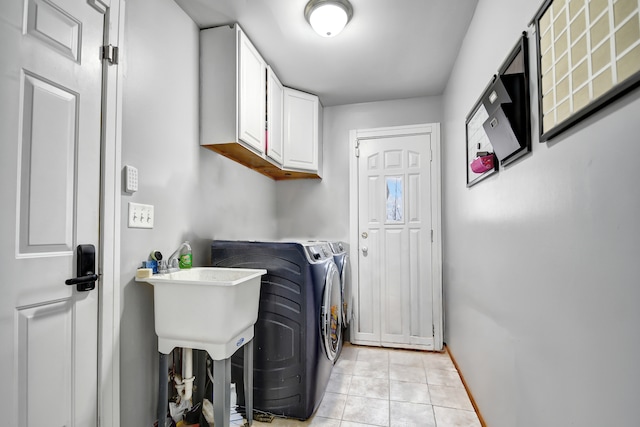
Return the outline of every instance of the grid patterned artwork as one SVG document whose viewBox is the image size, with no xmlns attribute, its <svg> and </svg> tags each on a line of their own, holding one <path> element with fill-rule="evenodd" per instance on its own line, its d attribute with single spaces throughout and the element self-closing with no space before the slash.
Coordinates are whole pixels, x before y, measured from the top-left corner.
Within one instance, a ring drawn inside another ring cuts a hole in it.
<svg viewBox="0 0 640 427">
<path fill-rule="evenodd" d="M 547 0 L 535 18 L 538 39 L 539 85 L 541 124 L 541 142 L 558 134 L 634 87 L 640 79 L 640 0 Z"/>
</svg>

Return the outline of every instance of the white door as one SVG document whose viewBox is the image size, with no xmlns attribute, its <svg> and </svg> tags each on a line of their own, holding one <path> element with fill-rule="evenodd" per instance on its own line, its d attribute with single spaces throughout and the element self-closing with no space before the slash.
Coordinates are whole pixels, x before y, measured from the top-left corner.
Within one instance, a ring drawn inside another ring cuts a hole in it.
<svg viewBox="0 0 640 427">
<path fill-rule="evenodd" d="M 23 427 L 54 426 L 97 426 L 98 291 L 78 292 L 75 286 L 65 285 L 65 280 L 76 277 L 76 245 L 91 244 L 99 248 L 99 208 L 102 69 L 100 50 L 103 38 L 104 15 L 85 0 L 18 0 L 0 2 L 0 38 L 3 48 L 0 57 L 0 136 L 2 154 L 0 158 L 0 236 L 1 289 L 0 308 L 0 363 L 6 373 L 0 392 L 0 424 Z"/>
<path fill-rule="evenodd" d="M 267 80 L 268 84 L 267 95 L 268 105 L 267 109 L 268 125 L 268 134 L 266 143 L 267 147 L 267 155 L 281 165 L 283 161 L 283 104 L 284 88 L 277 76 L 270 67 L 267 67 Z"/>
<path fill-rule="evenodd" d="M 296 169 L 317 172 L 319 167 L 319 151 L 318 146 L 320 104 L 317 96 L 289 88 L 284 88 L 284 153 L 283 168 L 288 169 Z"/>
<path fill-rule="evenodd" d="M 239 78 L 239 98 L 238 135 L 240 139 L 254 148 L 260 153 L 265 152 L 266 76 L 266 63 L 246 35 L 238 26 L 237 32 L 239 51 L 239 64 L 238 68 Z"/>
<path fill-rule="evenodd" d="M 354 338 L 356 343 L 419 349 L 435 349 L 442 346 L 434 340 L 436 326 L 440 329 L 441 303 L 438 259 L 439 251 L 432 241 L 432 232 L 439 232 L 439 208 L 438 191 L 433 191 L 440 182 L 433 177 L 431 155 L 437 132 L 411 130 L 404 132 L 384 132 L 374 137 L 357 139 L 357 244 L 358 256 L 356 305 Z"/>
</svg>

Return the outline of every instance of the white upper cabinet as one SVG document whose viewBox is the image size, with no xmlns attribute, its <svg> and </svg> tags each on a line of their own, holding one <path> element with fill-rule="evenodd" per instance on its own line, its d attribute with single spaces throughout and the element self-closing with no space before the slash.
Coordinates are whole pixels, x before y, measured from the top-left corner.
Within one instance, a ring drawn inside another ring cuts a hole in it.
<svg viewBox="0 0 640 427">
<path fill-rule="evenodd" d="M 227 144 L 238 142 L 260 154 L 265 153 L 266 63 L 239 26 L 232 27 L 226 26 L 202 30 L 200 34 L 201 76 L 201 145 Z"/>
<path fill-rule="evenodd" d="M 267 155 L 281 165 L 283 161 L 283 118 L 284 88 L 276 75 L 270 67 L 268 67 L 267 76 L 267 113 L 268 127 L 266 146 L 267 144 Z"/>
<path fill-rule="evenodd" d="M 265 152 L 265 130 L 266 124 L 265 117 L 266 105 L 266 63 L 245 34 L 236 25 L 238 38 L 239 60 L 238 70 L 239 94 L 238 106 L 239 110 L 238 121 L 238 133 L 240 139 L 253 147 L 261 153 Z"/>
<path fill-rule="evenodd" d="M 321 107 L 317 96 L 285 88 L 240 27 L 236 24 L 232 26 L 224 26 L 200 30 L 200 144 L 207 148 L 276 180 L 320 178 L 321 161 L 319 148 Z"/>
<path fill-rule="evenodd" d="M 321 105 L 317 96 L 289 88 L 284 88 L 284 152 L 283 167 L 287 169 L 300 170 L 319 172 L 321 161 L 319 146 Z"/>
</svg>

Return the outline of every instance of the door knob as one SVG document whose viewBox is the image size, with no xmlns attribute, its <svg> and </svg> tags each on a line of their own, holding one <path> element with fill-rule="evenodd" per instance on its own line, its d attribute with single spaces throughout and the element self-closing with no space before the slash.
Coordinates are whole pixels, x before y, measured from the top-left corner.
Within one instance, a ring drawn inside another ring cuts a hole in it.
<svg viewBox="0 0 640 427">
<path fill-rule="evenodd" d="M 368 253 L 368 248 L 366 247 L 362 247 L 361 249 L 363 253 L 364 256 L 365 254 L 365 257 Z"/>
<path fill-rule="evenodd" d="M 77 285 L 77 290 L 81 292 L 89 291 L 95 289 L 95 283 L 99 277 L 95 272 L 95 249 L 94 245 L 77 245 L 77 277 L 65 280 L 65 285 Z"/>
</svg>

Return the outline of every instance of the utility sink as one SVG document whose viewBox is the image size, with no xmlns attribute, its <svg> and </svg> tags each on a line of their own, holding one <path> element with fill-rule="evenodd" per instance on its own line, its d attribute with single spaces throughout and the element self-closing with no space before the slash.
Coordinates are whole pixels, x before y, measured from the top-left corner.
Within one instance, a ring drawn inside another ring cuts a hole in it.
<svg viewBox="0 0 640 427">
<path fill-rule="evenodd" d="M 222 360 L 228 358 L 240 347 L 253 338 L 254 332 L 254 325 L 257 320 L 260 291 L 261 276 L 268 272 L 263 269 L 198 267 L 164 274 L 156 274 L 151 277 L 136 280 L 147 282 L 154 286 L 155 331 L 158 337 L 158 348 L 161 353 L 169 354 L 174 347 L 182 347 L 206 350 L 213 360 Z"/>
</svg>

